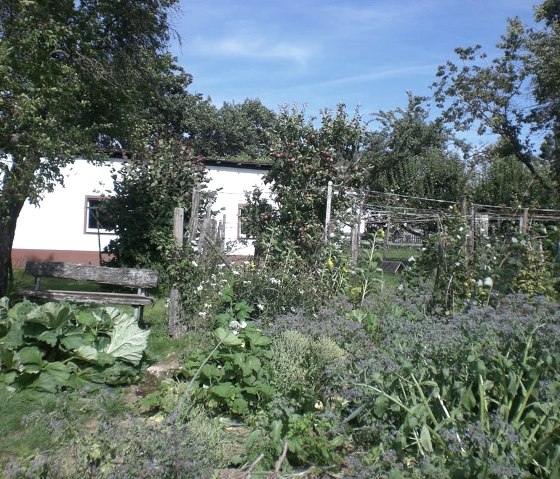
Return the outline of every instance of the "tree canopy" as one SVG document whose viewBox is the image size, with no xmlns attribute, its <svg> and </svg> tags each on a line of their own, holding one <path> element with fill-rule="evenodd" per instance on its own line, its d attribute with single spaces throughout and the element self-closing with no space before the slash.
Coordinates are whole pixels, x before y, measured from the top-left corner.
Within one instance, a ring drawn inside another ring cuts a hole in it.
<svg viewBox="0 0 560 479">
<path fill-rule="evenodd" d="M 62 180 L 60 173 L 61 168 L 78 156 L 94 159 L 101 158 L 111 149 L 135 149 L 146 144 L 150 135 L 162 131 L 180 131 L 183 112 L 171 106 L 180 104 L 191 78 L 177 66 L 166 50 L 170 38 L 169 13 L 178 0 L 124 0 L 117 2 L 110 0 L 56 0 L 34 1 L 5 0 L 0 7 L 0 295 L 6 293 L 12 245 L 18 216 L 26 200 L 37 203 L 43 193 Z"/>
<path fill-rule="evenodd" d="M 463 131 L 475 127 L 479 134 L 491 133 L 500 137 L 511 149 L 511 157 L 522 163 L 536 180 L 549 191 L 551 202 L 558 199 L 558 150 L 548 149 L 547 163 L 543 163 L 543 158 L 539 158 L 534 139 L 539 135 L 553 137 L 552 146 L 557 144 L 560 115 L 560 77 L 558 73 L 560 54 L 560 6 L 556 0 L 545 0 L 535 11 L 535 19 L 542 25 L 540 29 L 528 28 L 517 18 L 509 20 L 507 30 L 498 46 L 501 54 L 489 61 L 479 45 L 455 50 L 459 58 L 459 64 L 449 61 L 438 69 L 438 81 L 434 83 L 436 104 L 442 108 L 444 117 L 456 130 Z M 552 179 L 546 174 L 547 169 L 556 172 L 556 177 Z"/>
</svg>

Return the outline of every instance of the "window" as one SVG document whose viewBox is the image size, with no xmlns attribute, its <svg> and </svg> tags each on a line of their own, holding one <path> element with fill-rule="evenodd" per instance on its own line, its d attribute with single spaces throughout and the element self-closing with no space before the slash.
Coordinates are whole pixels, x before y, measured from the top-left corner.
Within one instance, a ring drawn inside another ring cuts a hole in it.
<svg viewBox="0 0 560 479">
<path fill-rule="evenodd" d="M 238 207 L 238 238 L 249 239 L 254 238 L 250 235 L 249 230 L 247 223 L 246 216 L 246 205 L 240 204 Z"/>
<path fill-rule="evenodd" d="M 109 213 L 104 207 L 111 198 L 105 197 L 95 197 L 86 197 L 85 218 L 85 233 L 100 233 L 109 234 L 113 232 L 112 222 L 110 219 Z"/>
</svg>

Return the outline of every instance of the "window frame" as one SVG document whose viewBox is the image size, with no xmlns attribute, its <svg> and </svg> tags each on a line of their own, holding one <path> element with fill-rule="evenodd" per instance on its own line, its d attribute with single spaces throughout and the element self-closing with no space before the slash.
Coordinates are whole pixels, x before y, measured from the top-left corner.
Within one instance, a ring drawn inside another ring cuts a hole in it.
<svg viewBox="0 0 560 479">
<path fill-rule="evenodd" d="M 244 216 L 242 215 L 242 211 L 247 207 L 247 203 L 240 203 L 238 204 L 237 227 L 237 238 L 240 240 L 253 240 L 256 238 L 253 236 L 251 236 L 247 234 L 242 232 L 243 226 L 243 220 Z"/>
<path fill-rule="evenodd" d="M 114 230 L 111 230 L 103 228 L 99 228 L 95 227 L 93 228 L 89 226 L 90 216 L 90 212 L 92 208 L 90 206 L 90 201 L 112 201 L 112 196 L 86 195 L 84 205 L 84 234 L 94 234 L 113 235 L 115 234 Z"/>
</svg>

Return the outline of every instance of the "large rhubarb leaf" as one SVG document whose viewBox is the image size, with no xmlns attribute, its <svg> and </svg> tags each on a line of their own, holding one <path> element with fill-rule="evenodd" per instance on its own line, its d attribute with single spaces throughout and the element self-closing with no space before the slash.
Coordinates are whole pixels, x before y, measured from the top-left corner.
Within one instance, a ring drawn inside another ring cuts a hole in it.
<svg viewBox="0 0 560 479">
<path fill-rule="evenodd" d="M 135 318 L 125 313 L 121 313 L 114 321 L 114 327 L 110 334 L 111 340 L 105 352 L 124 361 L 128 362 L 134 365 L 138 365 L 141 361 L 143 352 L 146 348 L 149 331 L 143 330 L 139 327 Z"/>
</svg>

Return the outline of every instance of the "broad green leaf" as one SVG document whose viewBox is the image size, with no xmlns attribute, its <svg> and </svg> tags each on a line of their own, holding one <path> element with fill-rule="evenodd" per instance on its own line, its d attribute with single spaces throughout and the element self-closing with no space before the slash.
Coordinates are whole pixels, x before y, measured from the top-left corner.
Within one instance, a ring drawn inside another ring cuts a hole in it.
<svg viewBox="0 0 560 479">
<path fill-rule="evenodd" d="M 471 388 L 468 388 L 465 392 L 461 398 L 461 404 L 465 409 L 470 411 L 471 410 L 476 406 L 476 400 Z"/>
<path fill-rule="evenodd" d="M 51 346 L 55 346 L 57 344 L 58 338 L 59 336 L 57 331 L 48 330 L 41 333 L 38 337 L 37 335 L 37 340 L 44 342 Z"/>
<path fill-rule="evenodd" d="M 23 335 L 20 323 L 14 323 L 11 327 L 9 331 L 5 336 L 0 339 L 0 347 L 8 349 L 16 349 L 23 345 Z"/>
<path fill-rule="evenodd" d="M 243 398 L 241 397 L 236 397 L 232 403 L 231 406 L 232 411 L 239 414 L 243 414 L 248 412 L 249 410 L 249 405 L 247 401 Z"/>
<path fill-rule="evenodd" d="M 23 348 L 17 352 L 17 356 L 20 364 L 26 372 L 37 372 L 41 370 L 44 364 L 43 357 L 43 353 L 36 347 L 27 347 Z"/>
<path fill-rule="evenodd" d="M 252 332 L 254 331 L 247 331 L 246 335 L 250 342 L 252 346 L 266 346 L 270 344 L 271 344 L 272 340 L 268 337 L 263 335 L 259 332 L 258 331 Z"/>
<path fill-rule="evenodd" d="M 254 446 L 252 445 L 258 444 L 259 441 L 262 436 L 262 432 L 260 429 L 256 429 L 251 432 L 248 437 L 246 442 L 246 446 L 247 450 L 249 450 Z"/>
<path fill-rule="evenodd" d="M 97 349 L 92 346 L 86 345 L 82 345 L 75 350 L 75 354 L 79 357 L 87 361 L 93 361 L 93 362 L 97 361 L 98 352 Z"/>
<path fill-rule="evenodd" d="M 89 344 L 84 338 L 83 334 L 74 332 L 75 333 L 67 334 L 61 339 L 61 345 L 64 349 L 68 351 L 72 351 L 76 350 L 81 347 Z"/>
<path fill-rule="evenodd" d="M 433 448 L 431 439 L 431 435 L 428 427 L 425 423 L 421 429 L 420 438 L 420 443 L 424 450 L 428 452 L 432 452 Z"/>
<path fill-rule="evenodd" d="M 209 388 L 209 392 L 219 397 L 225 398 L 229 398 L 236 394 L 238 394 L 240 391 L 239 387 L 235 386 L 229 382 L 223 382 L 225 383 L 218 384 Z"/>
<path fill-rule="evenodd" d="M 263 397 L 268 399 L 276 396 L 277 392 L 274 388 L 266 384 L 259 385 L 260 393 Z"/>
<path fill-rule="evenodd" d="M 51 329 L 55 329 L 65 324 L 68 324 L 74 321 L 74 316 L 69 306 L 63 303 L 54 302 L 50 302 L 36 308 L 27 315 L 26 319 L 27 321 L 41 324 Z"/>
<path fill-rule="evenodd" d="M 283 426 L 282 421 L 278 420 L 273 420 L 270 425 L 271 429 L 271 433 L 270 434 L 271 438 L 274 442 L 278 442 L 281 440 L 282 436 L 282 428 Z"/>
<path fill-rule="evenodd" d="M 56 393 L 57 389 L 57 383 L 53 375 L 47 372 L 43 371 L 37 378 L 37 379 L 30 384 L 30 388 L 41 392 L 52 393 Z"/>
<path fill-rule="evenodd" d="M 146 348 L 149 331 L 140 329 L 136 320 L 133 316 L 123 313 L 115 319 L 114 328 L 110 334 L 111 340 L 105 352 L 134 365 L 138 365 L 142 358 L 143 353 Z M 110 314 L 112 308 L 106 308 Z"/>
<path fill-rule="evenodd" d="M 232 332 L 224 329 L 225 328 L 217 328 L 214 333 L 218 340 L 222 342 L 225 346 L 237 346 L 241 345 L 243 341 L 236 335 Z"/>
<path fill-rule="evenodd" d="M 377 417 L 380 418 L 382 417 L 386 410 L 387 404 L 387 400 L 385 396 L 379 395 L 376 399 L 374 405 L 374 412 Z"/>
<path fill-rule="evenodd" d="M 255 372 L 257 373 L 260 371 L 261 367 L 261 362 L 258 357 L 253 356 L 249 356 L 247 359 L 246 363 L 250 370 Z"/>
<path fill-rule="evenodd" d="M 61 362 L 53 362 L 47 364 L 44 369 L 44 371 L 48 372 L 52 378 L 55 383 L 59 386 L 66 386 L 70 377 L 71 372 L 71 368 L 65 364 Z"/>
<path fill-rule="evenodd" d="M 115 357 L 111 355 L 101 351 L 99 351 L 97 355 L 97 363 L 101 366 L 113 365 L 115 363 L 116 359 Z"/>
<path fill-rule="evenodd" d="M 4 384 L 8 385 L 12 384 L 15 380 L 18 374 L 14 371 L 10 371 L 12 372 L 2 373 L 0 375 L 0 381 Z"/>
</svg>

